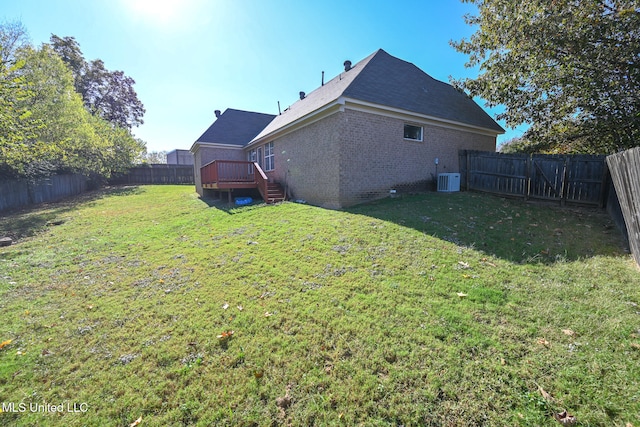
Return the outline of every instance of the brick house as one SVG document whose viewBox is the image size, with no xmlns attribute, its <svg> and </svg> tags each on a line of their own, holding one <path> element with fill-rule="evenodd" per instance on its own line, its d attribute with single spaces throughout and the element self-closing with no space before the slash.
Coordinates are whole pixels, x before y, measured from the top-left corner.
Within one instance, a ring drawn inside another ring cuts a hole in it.
<svg viewBox="0 0 640 427">
<path fill-rule="evenodd" d="M 241 177 L 257 185 L 259 180 L 280 184 L 291 197 L 329 208 L 341 208 L 388 195 L 391 189 L 427 187 L 436 173 L 435 158 L 439 159 L 438 172 L 458 172 L 458 150 L 465 149 L 495 151 L 497 135 L 505 131 L 471 99 L 448 84 L 434 79 L 413 64 L 394 57 L 380 49 L 354 65 L 346 60 L 344 71 L 309 94 L 300 92 L 300 99 L 277 116 L 227 110 L 192 147 L 195 158 L 196 182 L 201 181 L 198 192 L 202 195 L 207 188 L 223 189 L 222 162 L 205 164 L 214 160 L 234 159 L 257 163 L 255 168 L 248 168 L 251 176 Z M 234 124 L 244 131 L 242 138 L 223 140 L 216 137 L 204 138 L 225 117 L 231 111 L 233 115 L 262 118 Z M 244 164 L 237 167 L 241 172 L 248 169 Z M 223 147 L 234 151 L 220 151 Z"/>
</svg>

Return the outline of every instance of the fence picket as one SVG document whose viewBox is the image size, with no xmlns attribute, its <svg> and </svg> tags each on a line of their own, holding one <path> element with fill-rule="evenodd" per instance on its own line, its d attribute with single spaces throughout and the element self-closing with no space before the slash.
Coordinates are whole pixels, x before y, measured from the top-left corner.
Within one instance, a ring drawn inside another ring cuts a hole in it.
<svg viewBox="0 0 640 427">
<path fill-rule="evenodd" d="M 608 156 L 607 161 L 612 179 L 620 204 L 627 230 L 630 249 L 637 264 L 640 266 L 640 146 L 623 152 Z"/>
<path fill-rule="evenodd" d="M 569 155 L 543 155 L 509 154 L 462 150 L 459 155 L 462 180 L 468 189 L 510 196 L 522 197 L 526 200 L 533 199 L 554 200 L 563 204 L 567 202 L 581 204 L 604 206 L 604 201 L 606 194 L 606 171 L 605 156 Z"/>
</svg>

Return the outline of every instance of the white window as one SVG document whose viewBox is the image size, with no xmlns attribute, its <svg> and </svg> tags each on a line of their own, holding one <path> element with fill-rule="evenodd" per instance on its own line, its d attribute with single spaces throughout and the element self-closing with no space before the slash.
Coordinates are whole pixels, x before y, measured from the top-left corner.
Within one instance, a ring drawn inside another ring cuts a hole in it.
<svg viewBox="0 0 640 427">
<path fill-rule="evenodd" d="M 423 129 L 421 126 L 417 126 L 408 124 L 404 124 L 404 139 L 416 141 L 422 141 L 423 139 Z"/>
<path fill-rule="evenodd" d="M 251 162 L 256 162 L 257 160 L 257 156 L 256 151 L 257 150 L 253 149 L 248 152 L 247 160 Z"/>
<path fill-rule="evenodd" d="M 265 171 L 269 171 L 274 170 L 274 144 L 275 143 L 271 142 L 265 145 L 264 157 L 264 161 Z"/>
</svg>

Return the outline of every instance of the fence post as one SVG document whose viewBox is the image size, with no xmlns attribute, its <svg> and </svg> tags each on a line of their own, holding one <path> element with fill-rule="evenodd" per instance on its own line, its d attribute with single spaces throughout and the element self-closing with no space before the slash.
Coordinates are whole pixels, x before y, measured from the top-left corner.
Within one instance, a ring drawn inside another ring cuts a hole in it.
<svg viewBox="0 0 640 427">
<path fill-rule="evenodd" d="M 568 170 L 568 165 L 572 162 L 568 157 L 564 156 L 563 168 L 560 195 L 561 200 L 560 204 L 564 207 L 566 204 L 567 196 L 568 198 L 567 192 Z"/>
<path fill-rule="evenodd" d="M 465 150 L 466 164 L 466 169 L 465 180 L 466 190 L 470 192 L 470 176 L 471 172 L 470 167 L 470 163 L 469 150 Z M 437 175 L 436 177 L 436 181 L 438 179 Z"/>
<path fill-rule="evenodd" d="M 606 200 L 608 188 L 608 182 L 610 178 L 610 174 L 608 165 L 605 157 L 603 160 L 604 167 L 603 168 L 602 181 L 599 206 L 600 208 L 604 208 L 606 204 Z"/>
<path fill-rule="evenodd" d="M 524 189 L 524 201 L 528 201 L 530 193 L 531 177 L 532 168 L 531 170 L 532 155 L 530 154 L 529 153 L 526 159 L 525 174 L 526 175 Z"/>
</svg>

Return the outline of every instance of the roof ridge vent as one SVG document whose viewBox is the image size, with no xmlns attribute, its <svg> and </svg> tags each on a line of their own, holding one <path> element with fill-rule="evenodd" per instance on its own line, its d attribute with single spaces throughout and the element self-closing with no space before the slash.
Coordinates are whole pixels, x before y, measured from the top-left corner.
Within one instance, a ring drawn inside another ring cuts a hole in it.
<svg viewBox="0 0 640 427">
<path fill-rule="evenodd" d="M 346 60 L 343 65 L 344 65 L 344 69 L 345 71 L 349 71 L 352 67 L 352 62 L 350 60 Z"/>
</svg>

